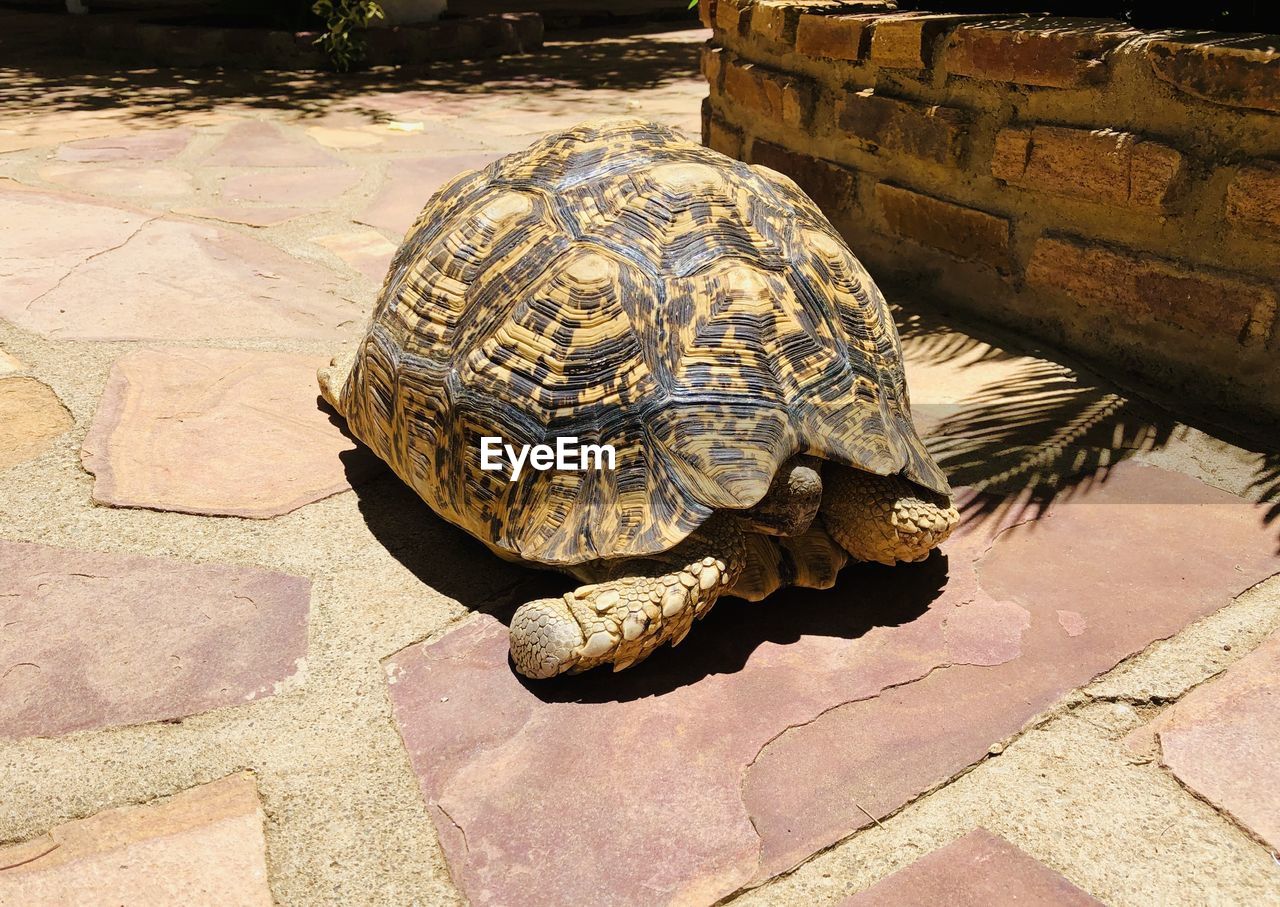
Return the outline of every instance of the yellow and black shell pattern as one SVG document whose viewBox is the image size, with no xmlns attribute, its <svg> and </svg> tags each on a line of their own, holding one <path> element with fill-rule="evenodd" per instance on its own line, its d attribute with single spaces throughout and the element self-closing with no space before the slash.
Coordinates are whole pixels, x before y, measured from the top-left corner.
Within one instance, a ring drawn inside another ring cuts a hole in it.
<svg viewBox="0 0 1280 907">
<path fill-rule="evenodd" d="M 643 555 L 671 549 L 717 510 L 750 508 L 765 494 L 780 464 L 799 452 L 881 474 L 897 474 L 944 494 L 948 484 L 912 426 L 897 334 L 886 303 L 865 270 L 811 200 L 788 177 L 726 157 L 650 122 L 589 122 L 456 178 L 432 196 L 395 256 L 340 401 L 353 431 L 438 513 L 501 553 L 554 566 Z M 554 444 L 560 436 L 615 448 L 615 469 L 572 471 L 524 469 L 520 476 L 480 469 L 480 441 L 489 436 L 512 446 Z"/>
</svg>

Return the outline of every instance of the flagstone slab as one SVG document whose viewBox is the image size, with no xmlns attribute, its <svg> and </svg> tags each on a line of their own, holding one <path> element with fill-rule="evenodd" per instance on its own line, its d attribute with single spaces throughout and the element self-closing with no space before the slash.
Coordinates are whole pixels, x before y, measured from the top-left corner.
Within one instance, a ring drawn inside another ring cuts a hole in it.
<svg viewBox="0 0 1280 907">
<path fill-rule="evenodd" d="M 401 236 L 407 231 L 432 195 L 456 176 L 466 171 L 482 168 L 502 156 L 498 151 L 469 153 L 408 160 L 397 160 L 390 164 L 384 186 L 370 204 L 355 219 L 361 223 Z"/>
<path fill-rule="evenodd" d="M 382 140 L 380 136 L 372 134 L 367 131 L 359 129 L 324 126 L 307 127 L 306 134 L 325 147 L 338 149 L 366 148 L 380 144 Z"/>
<path fill-rule="evenodd" d="M 313 241 L 332 252 L 353 268 L 372 280 L 381 283 L 387 274 L 391 260 L 397 247 L 381 233 L 373 229 L 359 228 L 344 232 L 317 237 Z"/>
<path fill-rule="evenodd" d="M 1251 830 L 1274 851 L 1280 851 L 1280 633 L 1276 634 L 1213 680 L 1191 691 L 1134 737 L 1158 737 L 1161 763 L 1175 774 L 1183 784 Z"/>
<path fill-rule="evenodd" d="M 64 549 L 26 542 L 0 541 L 0 627 L 0 666 L 4 695 L 0 697 L 0 737 L 55 736 L 88 729 L 177 719 L 270 696 L 284 684 L 298 681 L 306 652 L 310 580 L 254 567 L 190 563 L 171 559 Z"/>
<path fill-rule="evenodd" d="M 287 133 L 276 125 L 265 121 L 254 120 L 238 122 L 231 127 L 224 137 L 210 152 L 203 162 L 206 166 L 252 167 L 344 167 L 340 159 L 326 151 L 309 136 L 291 131 Z"/>
<path fill-rule="evenodd" d="M 26 307 L 50 291 L 75 268 L 89 258 L 124 244 L 151 217 L 147 213 L 115 207 L 106 202 L 84 197 L 27 188 L 9 180 L 0 180 L 0 206 L 5 212 L 0 221 L 0 316 L 11 320 Z"/>
<path fill-rule="evenodd" d="M 273 902 L 268 883 L 263 826 L 265 819 L 252 775 L 244 772 L 195 787 L 153 803 L 109 809 L 92 816 L 67 822 L 32 840 L 0 848 L 0 903 L 38 907 L 60 907 L 72 904 L 127 904 L 131 907 L 159 907 L 172 904 L 270 906 Z"/>
<path fill-rule="evenodd" d="M 185 207 L 175 210 L 180 214 L 254 227 L 265 227 L 276 226 L 300 217 L 316 213 L 318 209 L 276 206 L 214 205 L 210 206 Z"/>
<path fill-rule="evenodd" d="M 34 379 L 25 377 L 0 378 L 0 471 L 34 458 L 54 440 L 72 427 L 73 419 L 56 395 L 48 386 Z M 0 352 L 0 375 L 5 372 L 5 355 Z"/>
<path fill-rule="evenodd" d="M 355 186 L 360 181 L 360 172 L 353 168 L 277 168 L 233 175 L 221 181 L 219 190 L 222 200 L 233 203 L 256 203 L 313 207 L 324 205 Z"/>
<path fill-rule="evenodd" d="M 121 135 L 97 137 L 61 144 L 54 155 L 57 160 L 82 163 L 96 163 L 126 161 L 150 162 L 173 158 L 185 150 L 194 136 L 194 131 L 186 126 L 164 129 L 137 132 Z"/>
<path fill-rule="evenodd" d="M 832 591 L 788 590 L 759 605 L 722 602 L 677 650 L 665 649 L 635 670 L 524 683 L 508 666 L 506 627 L 483 614 L 431 644 L 407 647 L 385 663 L 394 714 L 457 884 L 473 902 L 641 904 L 712 901 L 777 874 L 959 773 L 1063 696 L 1152 642 L 1215 610 L 1280 567 L 1260 508 L 1182 475 L 1126 463 L 1039 513 L 1000 511 L 999 523 L 973 519 L 929 562 L 892 568 L 853 564 Z M 1058 611 L 1078 614 L 1064 628 Z"/>
<path fill-rule="evenodd" d="M 323 266 L 298 260 L 268 244 L 215 225 L 155 216 L 107 205 L 85 197 L 27 189 L 0 182 L 0 204 L 6 210 L 0 240 L 0 315 L 18 326 L 56 339 L 163 340 L 239 338 L 337 339 L 362 317 L 357 307 L 337 296 L 338 277 Z"/>
<path fill-rule="evenodd" d="M 1010 904 L 1028 907 L 1093 907 L 1102 903 L 1015 846 L 982 828 L 977 828 L 952 843 L 932 852 L 867 889 L 842 901 L 841 907 L 912 907 L 916 905 L 946 905 L 950 907 L 987 907 Z"/>
<path fill-rule="evenodd" d="M 379 470 L 376 459 L 343 433 L 336 418 L 319 399 L 315 374 L 331 358 L 323 355 L 203 348 L 180 349 L 130 351 L 115 362 L 81 453 L 83 466 L 96 477 L 92 496 L 98 504 L 266 519 L 349 489 L 352 482 Z"/>
<path fill-rule="evenodd" d="M 83 193 L 115 196 L 129 200 L 136 204 L 164 202 L 190 195 L 195 191 L 191 174 L 176 169 L 149 167 L 110 167 L 76 164 L 59 164 L 44 167 L 39 172 L 41 179 Z"/>
</svg>

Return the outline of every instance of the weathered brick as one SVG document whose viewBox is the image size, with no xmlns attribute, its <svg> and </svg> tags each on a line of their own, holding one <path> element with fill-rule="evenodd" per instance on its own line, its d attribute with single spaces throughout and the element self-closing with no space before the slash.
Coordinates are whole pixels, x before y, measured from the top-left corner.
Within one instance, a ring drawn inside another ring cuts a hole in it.
<svg viewBox="0 0 1280 907">
<path fill-rule="evenodd" d="M 739 159 L 743 158 L 743 132 L 729 123 L 708 105 L 704 110 L 703 132 L 704 145 L 723 154 Z"/>
<path fill-rule="evenodd" d="M 1156 40 L 1147 44 L 1147 54 L 1155 75 L 1185 93 L 1215 103 L 1235 107 L 1280 112 L 1280 52 L 1274 37 L 1243 36 L 1229 39 L 1215 39 L 1212 43 L 1172 40 Z"/>
<path fill-rule="evenodd" d="M 1170 261 L 1067 238 L 1047 237 L 1037 240 L 1025 275 L 1028 285 L 1065 293 L 1087 309 L 1101 310 L 1129 322 L 1172 325 L 1208 337 L 1223 338 L 1253 346 L 1264 342 L 1274 321 L 1277 301 L 1275 288 L 1234 275 L 1187 268 Z"/>
<path fill-rule="evenodd" d="M 713 24 L 715 28 L 728 33 L 738 35 L 745 34 L 749 27 L 751 12 L 751 6 L 748 0 L 715 0 Z"/>
<path fill-rule="evenodd" d="M 882 17 L 875 22 L 870 43 L 870 59 L 872 63 L 885 68 L 921 71 L 932 68 L 935 40 L 946 31 L 963 22 L 972 21 L 975 17 L 958 14 L 930 14 L 907 13 Z"/>
<path fill-rule="evenodd" d="M 841 60 L 859 60 L 866 57 L 870 46 L 871 25 L 878 16 L 872 15 L 823 15 L 805 14 L 798 20 L 795 47 L 798 53 L 823 58 Z"/>
<path fill-rule="evenodd" d="M 1280 161 L 1257 161 L 1240 168 L 1227 190 L 1227 219 L 1234 224 L 1253 230 L 1280 234 Z"/>
<path fill-rule="evenodd" d="M 1122 41 L 1141 33 L 1104 20 L 1038 18 L 993 20 L 957 26 L 947 41 L 943 63 L 950 74 L 982 79 L 1046 87 L 1069 88 L 1088 86 L 1106 78 L 1106 54 Z"/>
<path fill-rule="evenodd" d="M 715 26 L 715 21 L 717 0 L 699 0 L 698 7 L 700 23 L 707 28 L 711 28 Z"/>
<path fill-rule="evenodd" d="M 720 91 L 722 83 L 723 63 L 725 56 L 723 48 L 717 47 L 708 42 L 702 46 L 700 60 L 700 67 L 702 74 L 707 81 L 712 93 L 717 95 Z"/>
<path fill-rule="evenodd" d="M 812 107 L 815 89 L 811 81 L 803 77 L 767 69 L 755 64 L 727 60 L 724 65 L 723 92 L 734 103 L 773 120 L 795 127 L 803 126 Z"/>
<path fill-rule="evenodd" d="M 1016 186 L 1103 203 L 1138 208 L 1163 209 L 1180 186 L 1186 167 L 1183 155 L 1171 147 L 1128 133 L 1105 130 L 1090 130 L 1039 125 L 1029 128 L 1004 128 L 997 134 L 991 169 L 993 176 Z"/>
<path fill-rule="evenodd" d="M 960 156 L 966 132 L 966 114 L 958 108 L 924 105 L 875 94 L 871 88 L 860 92 L 844 94 L 838 102 L 836 116 L 839 128 L 855 137 L 864 144 L 938 162 L 952 162 Z"/>
<path fill-rule="evenodd" d="M 920 193 L 879 182 L 874 190 L 880 210 L 888 226 L 894 233 L 930 247 L 944 251 L 963 259 L 981 262 L 1003 271 L 1008 269 L 1010 258 L 1010 224 L 1007 219 Z"/>
<path fill-rule="evenodd" d="M 830 218 L 848 211 L 856 205 L 857 175 L 855 171 L 832 162 L 793 151 L 772 143 L 757 139 L 751 146 L 751 162 L 765 166 L 788 176 L 810 196 Z"/>
<path fill-rule="evenodd" d="M 750 29 L 752 34 L 763 41 L 784 49 L 792 46 L 795 41 L 797 21 L 803 11 L 802 5 L 791 0 L 756 0 L 751 14 Z"/>
</svg>

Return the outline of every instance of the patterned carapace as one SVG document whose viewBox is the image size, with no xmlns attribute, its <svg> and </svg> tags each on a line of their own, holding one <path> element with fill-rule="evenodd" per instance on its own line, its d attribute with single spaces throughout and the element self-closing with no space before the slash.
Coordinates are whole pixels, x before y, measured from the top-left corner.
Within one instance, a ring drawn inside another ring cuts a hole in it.
<svg viewBox="0 0 1280 907">
<path fill-rule="evenodd" d="M 396 255 L 341 398 L 351 428 L 441 515 L 504 554 L 542 563 L 565 565 L 668 551 L 719 510 L 747 510 L 764 495 L 780 465 L 799 452 L 884 475 L 898 474 L 944 495 L 949 486 L 912 427 L 897 335 L 886 303 L 870 277 L 817 207 L 785 175 L 739 162 L 679 137 L 666 127 L 632 120 L 581 125 L 453 180 L 429 201 Z M 616 448 L 616 470 L 579 472 L 526 470 L 516 482 L 480 468 L 480 439 L 490 435 L 514 445 L 554 444 L 561 435 Z"/>
</svg>

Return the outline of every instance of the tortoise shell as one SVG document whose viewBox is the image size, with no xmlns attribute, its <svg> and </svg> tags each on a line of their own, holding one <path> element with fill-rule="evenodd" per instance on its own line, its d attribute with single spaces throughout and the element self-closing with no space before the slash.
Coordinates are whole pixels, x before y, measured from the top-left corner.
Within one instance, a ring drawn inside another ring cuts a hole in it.
<svg viewBox="0 0 1280 907">
<path fill-rule="evenodd" d="M 788 177 L 745 164 L 677 136 L 664 126 L 635 121 L 585 123 L 453 180 L 430 199 L 395 256 L 340 400 L 352 430 L 437 512 L 501 553 L 556 566 L 650 554 L 672 548 L 716 511 L 749 509 L 764 495 L 781 463 L 801 452 L 883 475 L 900 473 L 921 486 L 946 494 L 947 482 L 912 427 L 897 333 L 885 300 L 867 273 L 812 201 Z M 579 471 L 525 469 L 517 480 L 480 468 L 480 439 L 495 436 L 514 446 L 556 443 L 563 435 L 616 449 L 615 469 Z"/>
</svg>

